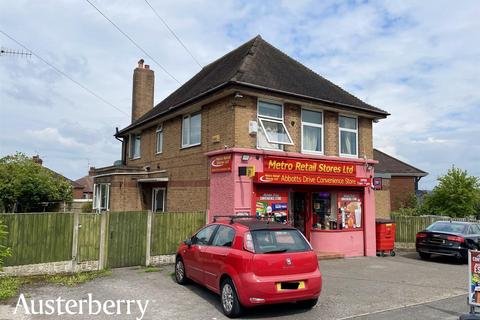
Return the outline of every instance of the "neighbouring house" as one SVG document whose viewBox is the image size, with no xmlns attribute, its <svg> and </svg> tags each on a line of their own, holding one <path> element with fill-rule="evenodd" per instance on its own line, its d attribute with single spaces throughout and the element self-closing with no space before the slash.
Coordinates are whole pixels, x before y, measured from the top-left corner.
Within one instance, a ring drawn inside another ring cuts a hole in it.
<svg viewBox="0 0 480 320">
<path fill-rule="evenodd" d="M 67 178 L 61 174 L 54 171 L 44 166 L 43 165 L 43 161 L 38 154 L 31 157 L 33 161 L 46 169 L 50 171 L 55 175 L 64 179 L 70 183 L 73 189 L 73 198 L 76 199 L 77 197 L 81 197 L 83 190 L 84 187 L 80 184 L 68 178 Z"/>
<path fill-rule="evenodd" d="M 382 218 L 389 218 L 391 212 L 397 210 L 402 207 L 408 206 L 408 202 L 419 194 L 418 185 L 421 178 L 428 175 L 428 173 L 393 157 L 377 149 L 373 149 L 373 158 L 379 163 L 375 165 L 375 175 L 374 179 L 376 203 L 377 217 Z"/>
<path fill-rule="evenodd" d="M 121 161 L 113 166 L 95 169 L 94 184 L 94 208 L 98 211 L 108 210 L 119 211 L 151 210 L 155 212 L 206 211 L 210 222 L 214 215 L 251 214 L 267 219 L 274 218 L 294 225 L 309 239 L 316 251 L 341 253 L 346 256 L 375 255 L 375 193 L 372 186 L 376 161 L 373 156 L 372 135 L 372 124 L 389 116 L 387 112 L 362 101 L 319 75 L 257 36 L 239 47 L 206 66 L 191 79 L 154 107 L 154 72 L 141 59 L 133 74 L 132 123 L 114 134 L 122 142 Z"/>
<path fill-rule="evenodd" d="M 95 167 L 90 167 L 89 171 L 87 175 L 79 179 L 75 180 L 75 182 L 83 187 L 81 196 L 76 195 L 80 197 L 74 197 L 74 199 L 80 199 L 89 200 L 93 199 L 93 176 L 95 171 Z"/>
</svg>

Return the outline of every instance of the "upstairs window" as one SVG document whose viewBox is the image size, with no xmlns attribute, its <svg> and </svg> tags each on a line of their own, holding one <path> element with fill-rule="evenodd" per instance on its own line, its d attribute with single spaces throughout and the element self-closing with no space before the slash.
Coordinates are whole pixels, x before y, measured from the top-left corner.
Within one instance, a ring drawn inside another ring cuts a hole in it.
<svg viewBox="0 0 480 320">
<path fill-rule="evenodd" d="M 257 148 L 268 149 L 282 149 L 283 145 L 293 145 L 292 140 L 284 123 L 283 112 L 283 105 L 270 102 L 259 101 L 257 115 L 259 127 L 257 134 Z"/>
<path fill-rule="evenodd" d="M 183 117 L 182 126 L 182 148 L 200 145 L 201 141 L 201 113 L 196 113 L 198 114 L 187 115 Z"/>
<path fill-rule="evenodd" d="M 141 154 L 141 134 L 139 133 L 135 134 L 131 134 L 130 139 L 131 142 L 130 147 L 130 158 L 132 159 L 136 159 L 140 158 Z"/>
<path fill-rule="evenodd" d="M 351 157 L 358 157 L 358 122 L 356 117 L 339 116 L 339 129 L 340 151 L 340 156 Z"/>
<path fill-rule="evenodd" d="M 159 154 L 163 152 L 163 125 L 159 125 L 157 128 L 156 133 L 156 153 Z"/>
<path fill-rule="evenodd" d="M 311 153 L 316 153 L 323 154 L 323 114 L 322 112 L 304 109 L 302 109 L 302 152 Z"/>
</svg>

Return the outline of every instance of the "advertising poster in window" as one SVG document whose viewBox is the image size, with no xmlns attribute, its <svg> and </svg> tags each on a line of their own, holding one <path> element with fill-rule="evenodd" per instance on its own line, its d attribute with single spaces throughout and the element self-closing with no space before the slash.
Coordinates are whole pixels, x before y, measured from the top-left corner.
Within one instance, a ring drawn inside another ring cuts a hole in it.
<svg viewBox="0 0 480 320">
<path fill-rule="evenodd" d="M 342 229 L 356 229 L 362 227 L 362 204 L 361 195 L 358 193 L 339 193 L 338 200 L 338 215 L 337 220 Z"/>
<path fill-rule="evenodd" d="M 285 223 L 287 222 L 288 210 L 288 192 L 274 191 L 258 191 L 256 199 L 256 215 L 261 219 L 270 220 Z"/>
<path fill-rule="evenodd" d="M 480 306 L 480 251 L 469 250 L 468 254 L 469 274 L 469 294 L 468 301 L 470 305 Z"/>
</svg>

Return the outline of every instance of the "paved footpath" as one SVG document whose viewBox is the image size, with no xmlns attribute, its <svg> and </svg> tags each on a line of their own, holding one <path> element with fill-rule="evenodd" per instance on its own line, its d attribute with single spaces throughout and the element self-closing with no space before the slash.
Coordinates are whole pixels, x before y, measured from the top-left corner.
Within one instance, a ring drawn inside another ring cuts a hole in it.
<svg viewBox="0 0 480 320">
<path fill-rule="evenodd" d="M 250 310 L 244 315 L 245 319 L 458 319 L 460 314 L 469 311 L 466 304 L 467 280 L 467 265 L 441 259 L 430 261 L 419 260 L 415 253 L 405 253 L 392 257 L 367 257 L 321 261 L 321 268 L 324 278 L 324 288 L 319 302 L 313 310 L 300 309 L 294 304 L 262 307 Z M 47 285 L 27 287 L 23 291 L 29 299 L 55 299 L 59 297 L 78 300 L 85 299 L 90 292 L 98 301 L 125 299 L 150 300 L 144 319 L 206 319 L 211 320 L 226 319 L 222 314 L 218 296 L 197 285 L 180 286 L 175 283 L 172 277 L 173 266 L 164 266 L 161 272 L 146 273 L 140 268 L 114 269 L 112 275 L 72 288 L 56 285 Z M 103 315 L 93 316 L 30 316 L 22 314 L 12 315 L 16 300 L 7 305 L 0 305 L 0 319 L 111 319 L 112 316 Z M 140 314 L 115 316 L 115 319 L 134 319 L 141 315 Z"/>
</svg>

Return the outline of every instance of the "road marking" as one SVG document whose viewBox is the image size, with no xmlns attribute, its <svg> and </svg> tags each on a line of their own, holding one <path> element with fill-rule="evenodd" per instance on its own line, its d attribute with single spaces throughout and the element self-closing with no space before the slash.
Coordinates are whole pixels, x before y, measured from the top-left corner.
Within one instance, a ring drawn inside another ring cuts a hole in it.
<svg viewBox="0 0 480 320">
<path fill-rule="evenodd" d="M 436 302 L 443 300 L 454 298 L 466 295 L 469 295 L 465 293 L 461 294 L 459 294 L 444 298 L 437 299 L 433 299 L 428 301 L 416 303 L 408 304 L 398 307 L 394 307 L 382 310 L 374 311 L 356 315 L 340 318 L 336 319 L 339 320 L 353 319 L 356 318 L 371 315 L 397 310 L 405 308 L 418 306 L 431 303 Z"/>
</svg>

